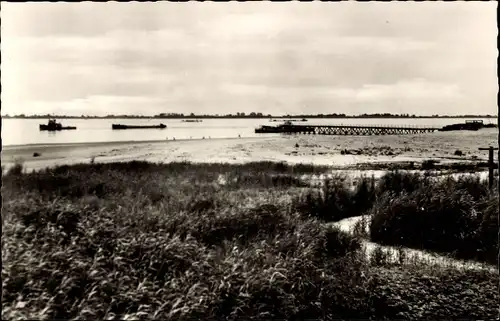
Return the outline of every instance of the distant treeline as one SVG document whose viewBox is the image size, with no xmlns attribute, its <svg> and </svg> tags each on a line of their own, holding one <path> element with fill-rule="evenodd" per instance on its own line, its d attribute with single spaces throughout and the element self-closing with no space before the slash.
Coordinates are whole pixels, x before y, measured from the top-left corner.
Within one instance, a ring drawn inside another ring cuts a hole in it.
<svg viewBox="0 0 500 321">
<path fill-rule="evenodd" d="M 83 115 L 79 116 L 57 115 L 52 115 L 48 114 L 44 115 L 27 115 L 23 114 L 11 116 L 12 115 L 3 115 L 2 118 L 16 118 L 39 119 L 53 118 L 66 119 L 70 118 L 93 119 L 113 119 L 120 118 L 143 119 L 153 118 L 166 119 L 182 119 L 197 118 L 197 119 L 222 118 L 280 118 L 284 119 L 289 118 L 496 118 L 496 115 L 420 115 L 381 113 L 369 114 L 351 115 L 332 113 L 334 114 L 304 114 L 282 115 L 277 116 L 275 115 L 252 112 L 248 114 L 238 112 L 235 114 L 227 114 L 223 115 L 215 114 L 210 115 L 208 114 L 197 115 L 193 113 L 188 114 L 178 113 L 161 113 L 153 116 L 137 115 L 119 115 L 95 116 Z"/>
</svg>

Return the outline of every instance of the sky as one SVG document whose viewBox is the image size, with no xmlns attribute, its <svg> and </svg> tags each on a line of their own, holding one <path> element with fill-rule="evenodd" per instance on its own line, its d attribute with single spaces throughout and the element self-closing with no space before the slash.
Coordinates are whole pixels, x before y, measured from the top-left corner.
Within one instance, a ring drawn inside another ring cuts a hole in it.
<svg viewBox="0 0 500 321">
<path fill-rule="evenodd" d="M 1 10 L 1 55 L 2 114 L 47 114 L 80 115 L 184 113 L 216 114 L 261 112 L 265 114 L 367 113 L 450 114 L 497 114 L 497 49 L 496 2 L 348 2 L 326 3 L 216 2 L 95 3 L 15 3 L 3 2 Z"/>
</svg>

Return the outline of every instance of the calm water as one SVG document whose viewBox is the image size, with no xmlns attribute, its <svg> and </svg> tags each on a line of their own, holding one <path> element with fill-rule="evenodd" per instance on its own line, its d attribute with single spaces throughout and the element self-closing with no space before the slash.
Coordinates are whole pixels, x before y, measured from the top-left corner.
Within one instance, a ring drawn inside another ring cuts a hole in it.
<svg viewBox="0 0 500 321">
<path fill-rule="evenodd" d="M 48 120 L 40 119 L 2 119 L 1 133 L 2 137 L 2 146 L 34 144 L 51 144 L 124 141 L 140 141 L 182 139 L 219 138 L 250 137 L 262 136 L 262 134 L 255 134 L 253 130 L 261 125 L 276 125 L 280 122 L 270 122 L 266 119 L 205 119 L 199 123 L 183 122 L 179 119 L 61 119 L 62 126 L 76 126 L 78 130 L 70 130 L 55 132 L 39 131 L 39 124 L 45 124 Z M 330 124 L 373 125 L 393 125 L 402 126 L 407 125 L 441 127 L 445 125 L 464 122 L 464 119 L 452 119 L 441 118 L 437 119 L 313 119 L 306 122 L 297 122 L 297 124 L 324 125 Z M 168 125 L 166 129 L 111 130 L 112 123 L 136 125 L 155 125 L 162 123 Z M 482 120 L 486 123 L 496 123 L 496 118 Z M 264 134 L 267 136 L 276 134 Z"/>
</svg>

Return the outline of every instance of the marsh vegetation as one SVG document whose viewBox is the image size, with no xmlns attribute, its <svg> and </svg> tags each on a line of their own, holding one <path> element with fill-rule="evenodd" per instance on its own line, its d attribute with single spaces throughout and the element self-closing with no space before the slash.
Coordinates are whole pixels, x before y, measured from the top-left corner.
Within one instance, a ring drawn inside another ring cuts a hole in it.
<svg viewBox="0 0 500 321">
<path fill-rule="evenodd" d="M 371 215 L 369 237 L 376 242 L 438 251 L 495 264 L 498 245 L 496 237 L 498 208 L 495 196 L 489 192 L 485 183 L 473 178 L 439 180 L 417 174 L 389 173 L 380 179 L 362 178 L 353 187 L 347 178 L 333 177 L 320 187 L 312 186 L 300 179 L 301 175 L 327 173 L 328 167 L 264 162 L 247 163 L 243 165 L 177 163 L 159 164 L 136 162 L 100 164 L 99 163 L 57 167 L 25 174 L 21 165 L 12 167 L 2 178 L 2 282 L 3 288 L 2 319 L 131 319 L 146 318 L 172 320 L 203 319 L 308 319 L 359 318 L 384 319 L 448 318 L 453 317 L 496 318 L 498 314 L 498 273 L 450 268 L 428 268 L 416 262 L 410 266 L 387 264 L 382 252 L 373 260 L 362 255 L 360 237 L 346 233 L 324 223 L 364 214 Z"/>
</svg>

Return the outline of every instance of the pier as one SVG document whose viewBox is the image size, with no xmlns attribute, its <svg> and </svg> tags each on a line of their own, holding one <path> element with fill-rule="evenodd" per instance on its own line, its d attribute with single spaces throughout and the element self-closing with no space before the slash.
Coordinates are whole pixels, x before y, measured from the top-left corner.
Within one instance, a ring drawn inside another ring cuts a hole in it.
<svg viewBox="0 0 500 321">
<path fill-rule="evenodd" d="M 430 132 L 438 131 L 440 128 L 435 127 L 417 126 L 388 126 L 366 125 L 305 125 L 286 124 L 275 127 L 263 126 L 255 131 L 257 133 L 273 133 L 296 134 L 327 135 L 346 135 L 357 136 L 384 135 L 403 135 L 429 133 Z"/>
</svg>

